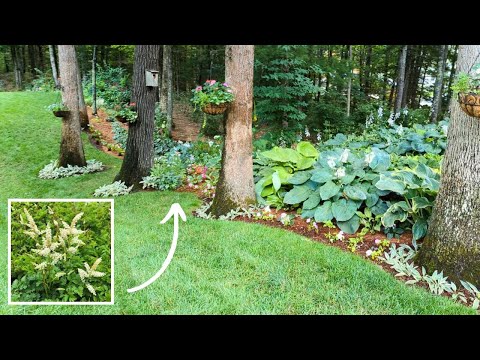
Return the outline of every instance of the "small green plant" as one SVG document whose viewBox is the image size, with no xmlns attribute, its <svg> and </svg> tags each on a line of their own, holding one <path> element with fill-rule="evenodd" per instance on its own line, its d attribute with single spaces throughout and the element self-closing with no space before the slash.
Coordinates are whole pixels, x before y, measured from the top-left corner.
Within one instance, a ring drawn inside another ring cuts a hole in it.
<svg viewBox="0 0 480 360">
<path fill-rule="evenodd" d="M 129 103 L 129 104 L 122 106 L 120 110 L 117 111 L 115 116 L 121 118 L 125 119 L 126 121 L 130 123 L 134 123 L 135 122 L 137 118 L 136 105 L 135 103 Z"/>
<path fill-rule="evenodd" d="M 329 229 L 327 233 L 325 235 L 326 238 L 332 243 L 338 240 L 339 240 L 343 241 L 344 237 L 344 235 L 343 231 L 341 231 L 337 233 L 336 234 L 331 231 L 332 229 L 336 229 L 336 227 L 331 220 L 328 220 L 323 222 L 323 227 L 325 227 Z"/>
<path fill-rule="evenodd" d="M 472 67 L 472 73 L 470 74 L 463 72 L 459 73 L 451 87 L 454 93 L 454 94 L 463 93 L 469 93 L 480 94 L 480 62 Z"/>
<path fill-rule="evenodd" d="M 256 220 L 260 220 L 271 221 L 275 220 L 275 216 L 272 212 L 270 208 L 270 206 L 265 206 L 260 212 L 260 210 L 255 213 L 254 215 L 254 219 Z"/>
<path fill-rule="evenodd" d="M 352 252 L 356 252 L 358 244 L 364 242 L 364 238 L 367 233 L 368 233 L 368 229 L 364 228 L 363 228 L 357 236 L 348 238 L 348 243 L 347 248 Z"/>
<path fill-rule="evenodd" d="M 46 110 L 51 112 L 60 111 L 68 111 L 69 109 L 62 103 L 54 103 L 45 107 Z"/>
<path fill-rule="evenodd" d="M 191 102 L 195 105 L 195 109 L 198 107 L 202 108 L 208 104 L 213 104 L 218 105 L 231 102 L 234 100 L 234 96 L 232 90 L 227 83 L 222 83 L 215 80 L 207 80 L 202 86 L 198 86 L 192 90 L 193 96 Z"/>
<path fill-rule="evenodd" d="M 160 190 L 173 190 L 179 187 L 182 183 L 186 175 L 186 171 L 182 162 L 180 156 L 172 156 L 170 159 L 165 156 L 161 156 L 155 160 L 154 166 L 152 168 L 149 176 L 144 177 L 141 182 L 143 184 L 143 188 L 152 188 Z"/>
<path fill-rule="evenodd" d="M 121 181 L 117 181 L 113 183 L 101 186 L 100 188 L 96 189 L 93 195 L 96 197 L 109 197 L 114 196 L 127 195 L 133 189 L 133 185 L 129 187 L 123 182 Z"/>
<path fill-rule="evenodd" d="M 290 214 L 282 213 L 281 213 L 279 217 L 276 219 L 284 226 L 289 226 L 293 225 L 295 216 Z"/>
<path fill-rule="evenodd" d="M 381 239 L 375 239 L 375 246 L 376 246 L 373 250 L 371 249 L 367 250 L 365 255 L 375 261 L 378 257 L 383 255 L 385 251 L 389 248 L 391 242 L 387 239 L 379 240 Z"/>
<path fill-rule="evenodd" d="M 319 231 L 319 229 L 318 224 L 310 218 L 308 218 L 306 219 L 307 225 L 307 229 L 310 231 L 314 231 L 317 235 Z"/>
<path fill-rule="evenodd" d="M 58 161 L 53 160 L 40 171 L 38 177 L 42 179 L 56 179 L 64 177 L 77 176 L 88 173 L 98 172 L 104 170 L 104 164 L 92 158 L 91 160 L 87 160 L 87 166 L 83 167 L 69 165 L 66 167 L 58 167 Z"/>
</svg>

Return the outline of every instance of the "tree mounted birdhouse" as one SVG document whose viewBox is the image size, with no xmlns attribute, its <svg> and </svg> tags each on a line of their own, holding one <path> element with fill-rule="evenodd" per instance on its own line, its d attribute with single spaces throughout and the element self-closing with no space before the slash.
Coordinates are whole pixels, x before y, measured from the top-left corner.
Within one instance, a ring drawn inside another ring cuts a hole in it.
<svg viewBox="0 0 480 360">
<path fill-rule="evenodd" d="M 155 70 L 146 70 L 146 86 L 149 87 L 158 87 L 158 75 L 159 71 Z"/>
</svg>

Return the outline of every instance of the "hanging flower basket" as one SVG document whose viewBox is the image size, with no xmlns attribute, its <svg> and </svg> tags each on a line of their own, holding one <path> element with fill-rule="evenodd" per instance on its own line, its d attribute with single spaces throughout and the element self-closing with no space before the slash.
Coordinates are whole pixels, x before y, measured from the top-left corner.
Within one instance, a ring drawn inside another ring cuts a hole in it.
<svg viewBox="0 0 480 360">
<path fill-rule="evenodd" d="M 68 110 L 55 110 L 57 111 L 53 111 L 54 116 L 57 117 L 63 118 L 69 115 L 70 111 Z"/>
<path fill-rule="evenodd" d="M 473 93 L 458 93 L 458 101 L 462 110 L 468 115 L 476 118 L 480 118 L 480 95 Z"/>
<path fill-rule="evenodd" d="M 127 122 L 126 118 L 119 116 L 115 116 L 115 119 L 120 122 L 123 123 L 127 123 L 128 121 Z"/>
<path fill-rule="evenodd" d="M 207 114 L 214 115 L 218 115 L 223 113 L 227 110 L 228 106 L 228 103 L 223 103 L 218 105 L 210 103 L 202 107 L 202 111 Z"/>
</svg>

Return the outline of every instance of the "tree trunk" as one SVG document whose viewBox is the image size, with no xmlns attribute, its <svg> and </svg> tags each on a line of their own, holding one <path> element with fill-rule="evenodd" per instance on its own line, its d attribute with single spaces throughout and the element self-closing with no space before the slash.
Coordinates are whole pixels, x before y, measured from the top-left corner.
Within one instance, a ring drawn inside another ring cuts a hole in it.
<svg viewBox="0 0 480 360">
<path fill-rule="evenodd" d="M 398 76 L 396 90 L 396 97 L 395 102 L 394 113 L 398 113 L 400 111 L 402 104 L 402 100 L 404 92 L 405 78 L 405 73 L 406 61 L 408 45 L 403 45 L 400 53 L 398 65 Z"/>
<path fill-rule="evenodd" d="M 16 45 L 11 45 L 10 47 L 13 66 L 15 79 L 16 89 L 18 90 L 22 89 L 23 77 L 23 73 L 21 68 L 19 50 Z"/>
<path fill-rule="evenodd" d="M 45 71 L 44 54 L 43 50 L 43 46 L 41 45 L 37 45 L 38 51 L 38 62 L 40 70 L 43 72 Z"/>
<path fill-rule="evenodd" d="M 97 115 L 97 105 L 96 84 L 96 62 L 97 46 L 93 45 L 92 67 L 92 113 L 93 115 Z"/>
<path fill-rule="evenodd" d="M 222 156 L 222 166 L 214 200 L 210 210 L 213 215 L 218 216 L 225 214 L 238 207 L 245 207 L 256 202 L 255 197 L 253 177 L 252 141 L 253 80 L 254 58 L 254 45 L 227 45 L 225 51 L 225 75 L 226 81 L 233 90 L 235 98 L 224 118 L 225 137 Z"/>
<path fill-rule="evenodd" d="M 171 66 L 172 58 L 172 45 L 163 45 L 163 59 L 161 83 L 159 104 L 161 113 L 165 114 L 167 113 L 169 85 L 169 74 Z"/>
<path fill-rule="evenodd" d="M 373 45 L 369 45 L 367 46 L 366 61 L 365 68 L 364 85 L 364 89 L 363 90 L 367 97 L 370 92 L 371 83 L 370 76 L 371 72 L 372 54 Z"/>
<path fill-rule="evenodd" d="M 453 90 L 451 88 L 452 85 L 454 80 L 455 70 L 458 53 L 458 45 L 455 45 L 451 68 L 450 71 L 447 94 L 446 104 L 449 104 L 451 99 Z"/>
<path fill-rule="evenodd" d="M 89 124 L 87 109 L 84 98 L 82 82 L 81 73 L 81 72 L 78 59 L 77 57 L 76 62 L 77 70 L 77 76 L 78 94 L 79 108 L 80 124 L 82 129 L 87 129 Z"/>
<path fill-rule="evenodd" d="M 351 116 L 350 115 L 351 107 L 351 99 L 352 79 L 352 71 L 350 68 L 349 74 L 347 92 L 347 117 Z M 348 50 L 348 59 L 349 67 L 351 67 L 352 59 L 352 47 L 353 46 L 349 45 Z"/>
<path fill-rule="evenodd" d="M 58 45 L 59 68 L 61 81 L 62 97 L 63 104 L 69 109 L 68 115 L 62 119 L 62 138 L 60 148 L 59 166 L 63 167 L 70 165 L 85 166 L 86 163 L 81 135 L 80 119 L 79 112 L 79 94 L 77 68 L 77 59 L 74 45 Z"/>
<path fill-rule="evenodd" d="M 480 123 L 477 119 L 464 114 L 456 100 L 452 99 L 451 106 L 451 120 L 448 132 L 447 147 L 443 161 L 441 183 L 430 222 L 428 233 L 420 250 L 417 259 L 418 263 L 424 266 L 431 272 L 435 270 L 442 271 L 452 280 L 458 283 L 459 279 L 471 282 L 476 286 L 480 286 L 480 214 Z M 480 45 L 462 45 L 459 47 L 457 72 L 470 72 L 480 51 Z"/>
<path fill-rule="evenodd" d="M 154 125 L 155 105 L 157 98 L 156 87 L 146 87 L 145 70 L 151 70 L 158 69 L 159 65 L 159 49 L 160 45 L 138 45 L 135 47 L 134 60 L 134 65 L 132 101 L 136 103 L 137 109 L 137 118 L 135 122 L 129 124 L 126 153 L 119 174 L 116 176 L 115 181 L 120 180 L 125 182 L 129 186 L 134 184 L 134 189 L 140 189 L 142 178 L 149 175 L 153 162 L 154 152 L 153 143 Z"/>
<path fill-rule="evenodd" d="M 434 87 L 434 96 L 431 111 L 431 116 L 430 121 L 433 123 L 437 122 L 437 118 L 441 111 L 442 98 L 443 82 L 445 69 L 447 50 L 448 50 L 447 45 L 439 45 L 439 54 L 437 68 L 437 74 Z"/>
<path fill-rule="evenodd" d="M 168 58 L 169 58 L 167 69 L 167 104 L 166 108 L 167 122 L 166 126 L 167 136 L 171 137 L 172 128 L 173 112 L 173 71 L 172 50 L 172 46 L 168 44 L 169 50 L 169 54 Z"/>
<path fill-rule="evenodd" d="M 387 101 L 388 81 L 389 68 L 390 52 L 390 46 L 387 45 L 385 51 L 384 65 L 383 76 L 383 85 L 382 92 L 383 94 L 382 99 L 384 103 Z"/>
<path fill-rule="evenodd" d="M 54 80 L 55 84 L 56 89 L 57 88 L 59 87 L 59 83 L 57 69 L 55 58 L 54 45 L 48 45 L 49 47 L 49 51 L 50 61 L 52 72 L 52 76 Z"/>
<path fill-rule="evenodd" d="M 407 49 L 407 53 L 405 66 L 404 85 L 402 99 L 401 108 L 406 108 L 408 103 L 408 99 L 410 91 L 411 79 L 412 77 L 413 61 L 414 63 L 416 45 L 409 45 Z"/>
<path fill-rule="evenodd" d="M 333 56 L 332 49 L 332 45 L 328 45 L 328 58 L 327 63 L 328 67 L 331 67 L 332 65 L 332 54 Z M 325 92 L 328 92 L 330 83 L 330 70 L 328 73 L 327 71 Z"/>
<path fill-rule="evenodd" d="M 32 77 L 35 77 L 36 73 L 35 68 L 36 68 L 35 55 L 35 48 L 33 48 L 37 45 L 27 45 L 28 47 L 29 63 L 30 67 L 30 71 L 32 75 Z"/>
<path fill-rule="evenodd" d="M 425 66 L 422 78 L 422 80 L 421 84 L 418 98 L 417 103 L 419 107 L 421 105 L 421 101 L 423 96 L 423 92 L 425 83 L 426 75 L 428 70 L 428 66 L 429 65 Z"/>
</svg>

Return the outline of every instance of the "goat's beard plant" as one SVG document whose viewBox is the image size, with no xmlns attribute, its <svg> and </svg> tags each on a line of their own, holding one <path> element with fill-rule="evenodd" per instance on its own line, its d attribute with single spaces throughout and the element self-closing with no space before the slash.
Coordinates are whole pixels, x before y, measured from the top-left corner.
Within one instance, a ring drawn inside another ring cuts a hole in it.
<svg viewBox="0 0 480 360">
<path fill-rule="evenodd" d="M 20 223 L 27 228 L 22 232 L 32 239 L 36 246 L 29 250 L 21 260 L 30 261 L 26 268 L 30 270 L 26 275 L 12 282 L 12 296 L 14 292 L 21 300 L 32 301 L 103 301 L 107 299 L 98 299 L 96 287 L 101 286 L 106 273 L 97 270 L 102 260 L 101 257 L 97 258 L 91 266 L 86 262 L 82 249 L 86 245 L 82 238 L 86 231 L 76 227 L 84 212 L 77 213 L 69 224 L 61 219 L 53 220 L 53 228 L 48 221 L 44 229 L 40 230 L 27 208 L 22 208 L 27 220 L 20 213 Z M 49 213 L 53 215 L 53 210 L 49 207 Z"/>
</svg>

